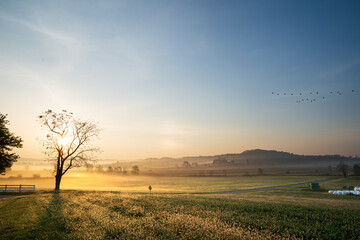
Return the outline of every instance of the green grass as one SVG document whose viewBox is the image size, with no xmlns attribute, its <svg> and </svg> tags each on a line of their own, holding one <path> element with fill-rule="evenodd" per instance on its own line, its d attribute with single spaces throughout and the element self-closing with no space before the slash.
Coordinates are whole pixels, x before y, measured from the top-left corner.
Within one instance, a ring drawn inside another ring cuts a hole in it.
<svg viewBox="0 0 360 240">
<path fill-rule="evenodd" d="M 351 176 L 353 177 L 344 178 L 333 181 L 321 183 L 321 187 L 324 189 L 329 190 L 342 190 L 342 187 L 345 186 L 351 186 L 355 187 L 356 186 L 360 186 L 360 176 Z"/>
<path fill-rule="evenodd" d="M 234 177 L 164 177 L 142 176 L 126 176 L 108 175 L 90 174 L 82 173 L 77 175 L 74 173 L 67 176 L 65 175 L 61 184 L 62 189 L 90 190 L 109 191 L 115 191 L 139 193 L 148 193 L 148 185 L 152 185 L 154 193 L 213 193 L 228 192 L 251 189 L 300 183 L 323 179 L 334 178 L 327 176 L 266 176 Z M 41 189 L 46 190 L 54 188 L 54 178 L 29 179 L 10 179 L 5 178 L 1 179 L 2 184 L 35 184 L 37 189 Z"/>
<path fill-rule="evenodd" d="M 360 178 L 352 177 L 319 184 L 324 189 L 320 191 L 311 191 L 303 187 L 298 187 L 278 190 L 229 195 L 225 194 L 174 194 L 155 193 L 151 195 L 142 193 L 127 193 L 103 191 L 82 191 L 66 190 L 59 193 L 41 191 L 34 194 L 20 195 L 6 199 L 0 199 L 0 239 L 156 239 L 262 239 L 266 238 L 277 239 L 285 238 L 312 239 L 357 239 L 360 234 L 360 198 L 356 196 L 343 196 L 331 195 L 326 192 L 327 188 L 336 188 L 351 184 L 355 186 L 360 185 Z M 281 183 L 271 177 L 249 177 L 244 180 L 244 188 L 258 186 L 262 184 Z M 226 189 L 224 180 L 217 184 L 216 180 L 235 178 L 215 178 L 206 185 L 200 188 L 208 192 L 212 189 L 222 189 L 218 186 L 224 186 L 224 191 L 230 191 L 235 186 L 231 185 Z M 176 178 L 178 182 L 167 185 L 167 188 L 183 186 L 182 191 L 187 187 L 191 187 L 191 178 Z M 282 180 L 287 183 L 296 179 Z M 164 178 L 162 184 L 169 179 Z"/>
<path fill-rule="evenodd" d="M 321 207 L 310 203 L 305 206 L 289 201 L 279 203 L 272 201 L 257 201 L 255 195 L 247 194 L 247 197 L 238 198 L 219 195 L 189 195 L 155 194 L 150 196 L 146 194 L 127 194 L 115 192 L 66 191 L 59 193 L 41 193 L 16 197 L 0 203 L 0 239 L 7 239 L 209 239 L 274 238 L 284 238 L 288 237 L 299 238 L 342 239 L 357 239 L 360 234 L 360 209 L 343 208 L 339 205 L 332 205 L 324 201 Z M 360 203 L 358 199 L 351 199 L 345 201 L 354 201 L 356 205 Z M 269 191 L 265 194 L 271 195 Z"/>
</svg>

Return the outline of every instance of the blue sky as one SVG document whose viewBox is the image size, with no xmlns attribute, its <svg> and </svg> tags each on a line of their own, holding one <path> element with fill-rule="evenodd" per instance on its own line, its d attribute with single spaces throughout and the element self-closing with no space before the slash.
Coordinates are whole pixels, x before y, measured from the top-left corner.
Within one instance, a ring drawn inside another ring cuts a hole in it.
<svg viewBox="0 0 360 240">
<path fill-rule="evenodd" d="M 41 157 L 41 152 L 36 138 L 41 134 L 35 117 L 47 109 L 59 110 L 68 109 L 81 118 L 96 121 L 103 130 L 99 144 L 103 148 L 102 158 L 130 159 L 150 157 L 221 154 L 256 148 L 273 149 L 305 154 L 331 154 L 360 155 L 360 13 L 360 3 L 356 1 L 33 1 L 0 1 L 0 113 L 8 113 L 12 131 L 24 138 L 24 148 L 18 151 L 22 157 Z M 318 92 L 317 101 L 297 103 L 296 101 L 312 97 L 310 93 Z M 330 94 L 330 91 L 340 91 L 342 95 Z"/>
</svg>

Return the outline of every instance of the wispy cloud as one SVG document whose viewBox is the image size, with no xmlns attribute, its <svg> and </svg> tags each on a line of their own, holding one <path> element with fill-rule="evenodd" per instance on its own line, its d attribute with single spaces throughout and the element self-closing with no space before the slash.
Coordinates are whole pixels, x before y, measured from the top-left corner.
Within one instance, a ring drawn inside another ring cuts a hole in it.
<svg viewBox="0 0 360 240">
<path fill-rule="evenodd" d="M 46 25 L 39 19 L 35 22 L 26 21 L 26 20 L 7 15 L 1 12 L 0 13 L 0 18 L 9 22 L 15 23 L 41 34 L 46 37 L 67 48 L 68 49 L 72 49 L 79 48 L 83 46 L 83 43 L 77 38 L 68 34 Z"/>
<path fill-rule="evenodd" d="M 360 59 L 354 59 L 356 60 L 349 61 L 343 64 L 339 64 L 337 67 L 333 68 L 327 72 L 323 74 L 324 79 L 325 78 L 338 75 L 350 70 L 351 69 L 356 66 L 360 64 Z"/>
</svg>

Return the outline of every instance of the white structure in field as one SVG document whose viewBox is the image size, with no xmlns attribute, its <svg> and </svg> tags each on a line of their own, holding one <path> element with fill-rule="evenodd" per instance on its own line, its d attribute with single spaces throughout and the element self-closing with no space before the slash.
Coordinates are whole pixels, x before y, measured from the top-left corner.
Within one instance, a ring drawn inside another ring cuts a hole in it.
<svg viewBox="0 0 360 240">
<path fill-rule="evenodd" d="M 354 187 L 354 190 L 329 190 L 328 192 L 335 195 L 356 195 L 360 196 L 360 187 Z"/>
</svg>

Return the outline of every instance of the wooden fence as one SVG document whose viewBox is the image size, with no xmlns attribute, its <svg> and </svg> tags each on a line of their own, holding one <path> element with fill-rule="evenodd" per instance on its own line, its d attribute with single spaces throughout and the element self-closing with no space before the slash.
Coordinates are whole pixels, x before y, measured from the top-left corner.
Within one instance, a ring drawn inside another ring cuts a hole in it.
<svg viewBox="0 0 360 240">
<path fill-rule="evenodd" d="M 0 185 L 0 192 L 18 192 L 31 191 L 35 191 L 35 185 Z"/>
</svg>

